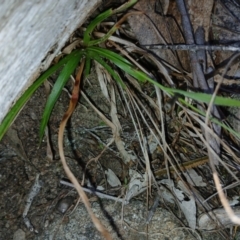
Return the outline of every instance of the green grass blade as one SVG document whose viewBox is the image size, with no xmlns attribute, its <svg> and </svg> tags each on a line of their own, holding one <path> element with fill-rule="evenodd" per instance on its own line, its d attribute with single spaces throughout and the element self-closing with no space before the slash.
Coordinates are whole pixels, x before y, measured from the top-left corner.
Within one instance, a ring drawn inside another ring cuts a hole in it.
<svg viewBox="0 0 240 240">
<path fill-rule="evenodd" d="M 100 56 L 109 60 L 122 70 L 135 78 L 140 81 L 145 82 L 148 78 L 148 81 L 155 82 L 153 79 L 149 78 L 146 74 L 141 71 L 136 70 L 132 64 L 126 59 L 120 55 L 107 49 L 103 49 L 98 47 L 90 47 L 86 49 L 87 53 L 94 57 L 96 54 L 96 56 Z M 163 86 L 160 85 L 162 90 Z"/>
<path fill-rule="evenodd" d="M 114 10 L 113 9 L 113 14 L 115 14 L 123 11 L 135 4 L 138 0 L 129 0 L 129 1 L 125 3 L 118 8 Z"/>
<path fill-rule="evenodd" d="M 119 61 L 127 64 L 131 66 L 133 66 L 127 59 L 116 53 L 110 50 L 94 46 L 91 46 L 86 49 L 87 52 L 91 52 L 94 53 L 90 55 L 98 55 L 105 58 L 110 60 L 113 61 Z"/>
<path fill-rule="evenodd" d="M 213 117 L 210 117 L 209 120 L 214 123 L 218 124 L 220 126 L 224 129 L 228 131 L 232 134 L 238 138 L 240 138 L 240 133 L 237 132 L 233 129 L 229 127 L 217 119 Z M 194 112 L 198 113 L 203 116 L 206 117 L 206 113 L 195 107 L 191 104 L 190 104 L 184 100 L 183 99 L 179 99 L 180 102 L 193 110 Z"/>
<path fill-rule="evenodd" d="M 109 50 L 100 48 L 98 47 L 89 47 L 86 51 L 90 53 L 92 56 L 97 55 L 107 59 L 113 62 L 114 64 L 125 72 L 132 76 L 138 80 L 143 82 L 148 81 L 153 84 L 157 86 L 162 90 L 169 93 L 171 95 L 173 95 L 177 93 L 190 98 L 197 101 L 208 103 L 210 102 L 212 95 L 204 93 L 202 93 L 190 92 L 172 88 L 165 87 L 154 80 L 141 71 L 136 70 L 132 64 L 127 60 L 120 55 Z M 240 106 L 240 100 L 216 96 L 215 101 L 214 99 L 214 104 L 224 106 Z"/>
<path fill-rule="evenodd" d="M 124 58 L 120 55 L 111 51 L 106 49 L 102 49 L 98 47 L 89 47 L 86 51 L 92 56 L 99 56 L 103 58 L 105 58 L 109 60 L 114 64 L 125 72 L 139 80 L 139 81 L 146 82 L 147 75 L 141 71 L 135 70 L 134 67 L 128 60 Z"/>
<path fill-rule="evenodd" d="M 132 64 L 127 60 L 118 54 L 117 54 L 106 49 L 102 49 L 97 47 L 90 47 L 86 49 L 87 53 L 87 54 L 91 55 L 94 59 L 97 56 L 108 59 L 109 60 L 114 64 L 125 72 L 132 76 L 136 78 L 140 81 L 146 82 L 146 79 L 147 75 L 140 71 L 135 70 Z"/>
<path fill-rule="evenodd" d="M 17 101 L 14 105 L 10 110 L 3 120 L 0 126 L 0 140 L 1 140 L 5 133 L 17 116 L 20 111 L 33 94 L 41 85 L 44 81 L 60 68 L 67 62 L 71 59 L 73 55 L 74 55 L 79 51 L 75 51 L 70 54 L 59 61 L 58 63 L 51 67 L 46 71 L 29 87 Z"/>
<path fill-rule="evenodd" d="M 106 69 L 113 78 L 115 80 L 124 88 L 125 88 L 125 85 L 122 80 L 119 76 L 105 61 L 99 57 L 95 55 L 96 56 L 93 56 L 94 59 Z"/>
<path fill-rule="evenodd" d="M 90 73 L 91 63 L 91 59 L 87 54 L 86 57 L 85 63 L 84 74 L 84 78 L 86 78 Z"/>
<path fill-rule="evenodd" d="M 182 96 L 188 97 L 194 100 L 201 102 L 209 103 L 211 101 L 212 95 L 204 93 L 190 92 L 172 88 L 165 87 L 155 81 L 147 76 L 146 74 L 145 76 L 147 81 L 148 81 L 159 87 L 162 90 L 169 93 L 170 95 L 179 94 L 184 95 Z M 214 102 L 215 105 L 225 106 L 234 107 L 239 107 L 240 105 L 240 100 L 228 98 L 224 97 L 216 96 Z"/>
<path fill-rule="evenodd" d="M 89 42 L 90 42 L 92 33 L 96 26 L 106 19 L 107 18 L 114 14 L 118 13 L 125 10 L 130 7 L 138 1 L 139 0 L 130 0 L 122 5 L 118 8 L 114 10 L 110 9 L 100 14 L 92 21 L 91 22 L 88 26 L 85 32 L 84 31 L 83 42 L 85 46 L 88 46 Z M 96 41 L 99 43 L 105 41 L 109 36 L 100 41 Z M 110 33 L 109 35 L 111 35 Z M 91 45 L 93 45 L 92 43 Z"/>
<path fill-rule="evenodd" d="M 58 77 L 49 96 L 43 113 L 41 122 L 40 127 L 40 141 L 42 140 L 46 126 L 49 120 L 50 115 L 55 104 L 61 93 L 64 86 L 73 72 L 77 66 L 83 53 L 82 51 L 78 51 L 76 54 L 71 57 L 64 67 L 62 71 Z"/>
<path fill-rule="evenodd" d="M 98 39 L 89 41 L 87 45 L 90 46 L 98 45 L 102 43 L 103 42 L 105 42 L 118 28 L 116 27 L 114 27 L 110 29 L 108 33 L 107 33 L 102 37 Z"/>
<path fill-rule="evenodd" d="M 88 46 L 92 46 L 102 44 L 100 43 L 104 42 L 117 31 L 120 27 L 122 23 L 123 22 L 127 19 L 127 15 L 128 16 L 132 13 L 130 13 L 125 15 L 116 23 L 115 24 L 104 36 L 95 40 L 93 40 L 89 41 Z"/>
<path fill-rule="evenodd" d="M 104 20 L 113 14 L 113 10 L 111 9 L 109 9 L 102 13 L 97 16 L 88 26 L 85 32 L 84 31 L 83 42 L 85 46 L 87 46 L 91 38 L 92 33 L 96 26 Z"/>
<path fill-rule="evenodd" d="M 212 95 L 204 93 L 189 92 L 181 90 L 175 89 L 171 89 L 171 92 L 180 94 L 195 100 L 201 102 L 209 103 L 211 101 Z M 224 97 L 216 96 L 214 100 L 214 104 L 216 105 L 234 107 L 239 107 L 240 105 L 240 101 L 236 99 L 233 99 Z"/>
</svg>

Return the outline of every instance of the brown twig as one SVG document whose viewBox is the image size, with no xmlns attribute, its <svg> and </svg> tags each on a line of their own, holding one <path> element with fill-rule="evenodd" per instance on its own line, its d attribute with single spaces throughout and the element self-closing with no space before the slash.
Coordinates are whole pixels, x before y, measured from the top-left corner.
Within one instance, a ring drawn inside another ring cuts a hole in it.
<svg viewBox="0 0 240 240">
<path fill-rule="evenodd" d="M 196 52 L 190 51 L 189 54 L 193 75 L 193 81 L 194 87 L 203 89 L 206 92 L 210 91 L 209 90 L 208 86 L 205 79 L 201 66 L 198 60 Z M 184 0 L 176 0 L 177 5 L 180 13 L 181 15 L 183 31 L 186 43 L 189 45 L 195 45 L 194 34 L 193 36 L 192 28 L 188 15 L 185 5 Z"/>
<path fill-rule="evenodd" d="M 140 45 L 148 49 L 169 49 L 174 50 L 193 51 L 203 50 L 208 51 L 225 51 L 238 52 L 240 51 L 240 47 L 238 46 L 228 45 L 230 46 L 219 45 L 215 45 L 193 44 L 166 44 L 168 45 L 160 44 L 153 44 L 149 45 Z"/>
<path fill-rule="evenodd" d="M 179 167 L 180 169 L 178 170 L 184 171 L 188 169 L 194 168 L 195 167 L 200 166 L 208 162 L 208 157 L 202 157 L 204 158 L 200 158 L 193 160 L 185 162 L 179 166 L 175 166 L 177 168 Z M 168 169 L 166 168 L 162 169 L 161 169 L 154 172 L 154 175 L 159 177 L 160 176 L 166 174 Z M 175 172 L 174 168 L 173 167 L 173 166 L 170 166 L 169 169 L 170 172 Z"/>
<path fill-rule="evenodd" d="M 74 185 L 86 208 L 95 226 L 105 239 L 112 239 L 109 233 L 94 214 L 92 211 L 88 198 L 80 185 L 68 166 L 64 155 L 63 146 L 63 140 L 64 130 L 67 122 L 75 108 L 78 101 L 79 94 L 79 90 L 80 82 L 85 62 L 85 60 L 82 60 L 79 71 L 78 71 L 75 82 L 74 87 L 72 92 L 72 96 L 70 101 L 68 109 L 64 115 L 59 128 L 58 141 L 59 153 L 63 166 L 64 169 L 67 175 L 70 180 Z"/>
<path fill-rule="evenodd" d="M 211 90 L 208 85 L 205 78 L 203 70 L 198 58 L 197 54 L 198 53 L 193 51 L 189 51 L 189 55 L 191 63 L 192 70 L 193 76 L 193 83 L 194 87 L 202 89 L 203 91 L 207 93 L 211 93 Z M 180 13 L 181 14 L 183 31 L 186 43 L 189 44 L 195 44 L 194 36 L 192 32 L 192 28 L 191 25 L 185 5 L 185 4 L 184 0 L 176 0 L 177 5 Z M 220 153 L 220 145 L 219 141 L 218 141 L 212 137 L 209 137 L 209 143 L 213 150 L 219 155 Z M 219 136 L 221 132 L 221 127 L 220 127 L 216 124 L 212 124 L 214 130 Z M 210 153 L 209 158 L 209 160 L 213 162 L 216 165 L 218 165 L 218 161 L 214 155 Z M 212 110 L 211 110 L 215 116 L 215 117 L 220 118 L 220 114 L 215 106 L 213 106 Z M 204 129 L 202 129 L 202 130 L 205 136 L 205 134 Z M 200 110 L 203 107 L 199 106 Z M 199 35 L 198 38 L 200 37 Z"/>
</svg>

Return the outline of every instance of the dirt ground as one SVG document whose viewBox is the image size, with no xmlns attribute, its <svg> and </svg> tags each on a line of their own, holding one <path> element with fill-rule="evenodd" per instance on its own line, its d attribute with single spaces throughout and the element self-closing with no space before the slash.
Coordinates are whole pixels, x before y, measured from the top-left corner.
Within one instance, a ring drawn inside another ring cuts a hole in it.
<svg viewBox="0 0 240 240">
<path fill-rule="evenodd" d="M 49 122 L 49 131 L 52 156 L 47 145 L 46 137 L 39 143 L 39 128 L 46 99 L 46 92 L 43 86 L 39 88 L 21 112 L 3 139 L 0 144 L 0 240 L 10 239 L 19 240 L 32 239 L 36 240 L 91 239 L 102 239 L 99 233 L 95 228 L 83 204 L 79 199 L 77 192 L 71 187 L 63 184 L 59 181 L 69 182 L 62 167 L 58 150 L 58 131 L 60 122 L 68 106 L 69 98 L 67 91 L 71 89 L 72 84 L 70 80 L 56 104 Z M 80 100 L 72 117 L 66 128 L 64 136 L 64 149 L 67 162 L 80 183 L 85 176 L 84 186 L 88 188 L 95 187 L 101 187 L 108 196 L 114 196 L 115 200 L 102 199 L 92 194 L 88 194 L 93 211 L 110 233 L 114 239 L 161 239 L 165 240 L 206 239 L 226 239 L 229 234 L 229 230 L 209 232 L 198 230 L 194 231 L 187 227 L 187 222 L 180 210 L 176 205 L 161 202 L 156 209 L 150 223 L 147 222 L 149 210 L 155 201 L 157 190 L 153 187 L 151 194 L 146 191 L 131 200 L 125 205 L 115 199 L 122 200 L 126 193 L 126 183 L 129 179 L 129 168 L 144 171 L 140 161 L 130 166 L 125 164 L 115 144 L 113 144 L 96 160 L 112 137 L 112 131 L 92 108 L 81 94 Z M 175 155 L 182 157 L 184 152 L 190 160 L 202 156 L 206 149 L 200 141 L 193 143 L 193 139 L 185 134 L 181 120 L 175 113 L 166 116 L 166 129 L 168 129 L 168 139 Z M 122 127 L 121 137 L 124 142 L 124 148 L 130 153 L 141 157 L 139 142 L 130 116 L 119 95 L 117 95 L 116 103 L 118 111 L 117 115 Z M 81 88 L 91 101 L 110 120 L 110 108 L 109 103 L 101 90 L 94 66 L 90 75 L 82 84 Z M 197 170 L 208 185 L 200 190 L 204 197 L 214 193 L 209 167 L 203 166 Z M 153 152 L 150 159 L 153 169 L 164 168 L 163 154 L 157 147 Z M 39 177 L 40 189 L 34 198 L 26 216 L 24 215 L 29 201 L 28 196 L 37 177 Z M 135 26 L 135 32 L 141 45 L 145 37 L 146 32 L 135 24 L 138 20 L 131 18 L 129 22 L 131 26 Z M 121 184 L 114 187 L 108 183 L 106 173 L 109 168 L 114 172 Z M 178 57 L 184 61 L 183 66 L 186 70 L 190 70 L 190 66 L 186 52 L 181 52 Z M 154 90 L 152 86 L 147 84 L 143 86 L 145 95 L 150 96 Z M 221 35 L 228 36 L 218 32 L 216 27 L 212 33 L 219 37 L 222 42 L 226 40 Z M 161 55 L 163 59 L 173 60 L 173 56 L 168 52 Z M 217 61 L 228 56 L 218 52 L 215 56 Z M 150 14 L 157 21 L 162 21 L 157 13 Z M 33 230 L 26 226 L 26 217 L 31 222 Z M 139 8 L 150 8 L 150 0 L 147 5 L 142 4 Z M 216 5 L 214 14 L 218 14 L 220 7 Z M 53 76 L 48 82 L 53 83 L 57 76 Z M 164 174 L 158 180 L 168 178 Z M 155 102 L 157 96 L 153 94 L 152 98 Z M 191 149 L 189 144 L 193 144 L 196 148 Z M 240 238 L 236 232 L 235 239 Z M 117 93 L 118 89 L 114 84 L 114 88 Z M 147 132 L 147 128 L 143 127 L 143 131 Z M 162 33 L 167 34 L 163 28 Z M 215 201 L 216 205 L 220 202 Z M 178 139 L 177 143 L 174 139 Z"/>
<path fill-rule="evenodd" d="M 0 239 L 37 239 L 41 240 L 54 239 L 101 239 L 82 203 L 77 204 L 78 196 L 72 188 L 60 184 L 60 180 L 67 179 L 58 156 L 57 141 L 58 127 L 69 100 L 67 93 L 63 92 L 55 107 L 49 124 L 54 154 L 54 160 L 47 159 L 46 146 L 46 140 L 39 145 L 39 125 L 45 101 L 45 91 L 42 86 L 34 95 L 22 111 L 0 145 L 1 159 L 0 173 L 1 181 L 0 198 L 1 214 Z M 120 203 L 109 200 L 101 200 L 94 196 L 89 195 L 93 210 L 96 215 L 111 233 L 114 239 L 147 239 L 147 231 L 151 239 L 195 239 L 196 234 L 186 230 L 172 213 L 167 210 L 162 206 L 158 208 L 150 224 L 146 224 L 147 209 L 146 200 L 146 192 L 138 200 L 134 199 L 124 206 Z M 101 126 L 101 119 L 91 109 L 82 97 L 79 105 L 78 105 L 65 134 L 65 152 L 68 163 L 76 177 L 81 181 L 84 167 L 88 160 L 98 155 L 102 149 L 101 144 L 85 130 Z M 92 162 L 88 168 L 88 172 L 92 182 L 97 186 L 107 186 L 103 170 L 109 168 L 114 171 L 122 182 L 123 165 L 114 145 L 112 151 L 108 150 L 97 162 Z M 26 200 L 37 174 L 41 174 L 39 178 L 42 182 L 42 187 L 32 203 L 28 216 L 34 228 L 34 232 L 30 232 L 24 224 L 22 215 L 26 204 Z M 93 101 L 101 104 L 100 108 L 107 113 L 107 106 L 97 81 L 94 70 L 84 85 L 84 90 L 87 94 L 93 96 Z M 112 134 L 106 126 L 102 126 L 97 133 L 100 138 L 105 141 Z M 130 119 L 122 118 L 126 128 L 132 128 Z M 70 209 L 66 212 L 61 209 L 61 201 L 66 202 Z M 110 189 L 112 194 L 118 196 L 122 191 L 118 189 Z M 215 234 L 211 233 L 207 239 L 214 239 Z"/>
</svg>

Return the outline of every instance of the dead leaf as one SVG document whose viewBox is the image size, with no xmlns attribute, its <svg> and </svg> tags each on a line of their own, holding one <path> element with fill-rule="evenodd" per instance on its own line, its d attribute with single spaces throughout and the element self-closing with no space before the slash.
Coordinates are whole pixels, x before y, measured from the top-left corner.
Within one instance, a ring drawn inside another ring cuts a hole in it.
<svg viewBox="0 0 240 240">
<path fill-rule="evenodd" d="M 209 39 L 209 31 L 211 18 L 212 14 L 212 10 L 214 1 L 212 0 L 202 0 L 201 3 L 202 4 L 199 4 L 199 0 L 187 0 L 186 3 L 190 17 L 194 32 L 196 31 L 198 27 L 202 26 L 205 32 L 205 41 L 207 42 Z"/>
<path fill-rule="evenodd" d="M 105 76 L 103 76 L 107 74 L 109 75 L 105 69 L 97 62 L 95 60 L 94 64 L 95 62 L 95 67 L 98 79 L 100 86 L 101 89 L 103 94 L 108 101 L 110 102 L 110 99 L 107 87 L 107 80 Z"/>
<path fill-rule="evenodd" d="M 131 178 L 128 188 L 127 194 L 126 195 L 125 202 L 128 203 L 130 199 L 139 194 L 145 190 L 146 190 L 147 184 L 147 174 L 145 173 L 141 175 L 141 174 L 134 170 L 130 169 L 129 171 L 129 175 Z"/>
<path fill-rule="evenodd" d="M 185 187 L 184 183 L 180 180 L 179 182 L 178 180 L 178 187 L 183 191 L 176 191 L 175 194 L 180 197 L 180 200 L 184 195 L 184 199 L 186 199 L 186 194 L 188 199 L 186 200 L 179 201 L 179 203 L 180 207 L 186 218 L 188 222 L 189 227 L 193 229 L 197 228 L 196 227 L 196 207 L 195 200 L 190 191 Z"/>
<path fill-rule="evenodd" d="M 176 195 L 175 202 L 176 200 L 178 204 L 185 216 L 188 222 L 189 227 L 193 229 L 197 228 L 196 227 L 196 207 L 195 200 L 192 195 L 181 181 L 178 182 L 178 185 L 181 190 L 175 188 L 174 183 L 171 179 L 165 179 L 160 181 L 162 182 L 160 183 L 167 185 L 168 187 L 172 192 L 175 197 Z M 172 200 L 170 195 L 168 193 L 168 197 Z"/>
<path fill-rule="evenodd" d="M 121 186 L 121 183 L 119 179 L 114 172 L 110 169 L 109 169 L 105 171 L 105 173 L 107 177 L 107 182 L 108 182 L 110 186 L 114 187 Z"/>
<path fill-rule="evenodd" d="M 202 187 L 206 186 L 206 183 L 204 183 L 201 176 L 197 174 L 197 172 L 193 169 L 189 169 L 188 171 L 183 173 L 186 178 L 188 182 L 189 183 L 193 186 Z"/>
</svg>

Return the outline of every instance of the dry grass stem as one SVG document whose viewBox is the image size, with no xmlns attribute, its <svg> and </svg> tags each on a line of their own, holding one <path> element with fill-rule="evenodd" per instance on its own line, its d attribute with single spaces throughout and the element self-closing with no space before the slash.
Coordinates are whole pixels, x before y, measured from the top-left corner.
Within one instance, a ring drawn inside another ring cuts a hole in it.
<svg viewBox="0 0 240 240">
<path fill-rule="evenodd" d="M 72 114 L 78 101 L 79 91 L 80 82 L 82 74 L 85 61 L 83 59 L 79 70 L 76 77 L 75 84 L 73 90 L 72 95 L 68 109 L 64 116 L 60 125 L 58 137 L 58 141 L 59 153 L 63 166 L 64 169 L 67 175 L 70 180 L 74 185 L 86 208 L 88 212 L 91 217 L 94 224 L 98 230 L 102 235 L 106 239 L 112 239 L 109 233 L 101 223 L 96 217 L 92 211 L 88 198 L 80 185 L 68 166 L 64 155 L 63 144 L 63 139 L 64 131 L 66 124 L 68 120 Z"/>
</svg>

